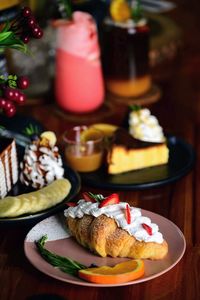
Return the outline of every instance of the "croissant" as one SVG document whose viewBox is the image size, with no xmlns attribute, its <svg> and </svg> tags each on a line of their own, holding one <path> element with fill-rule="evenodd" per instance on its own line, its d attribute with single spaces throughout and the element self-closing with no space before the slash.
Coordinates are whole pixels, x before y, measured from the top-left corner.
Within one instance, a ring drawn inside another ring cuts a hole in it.
<svg viewBox="0 0 200 300">
<path fill-rule="evenodd" d="M 103 257 L 109 256 L 114 257 L 122 257 L 142 259 L 149 259 L 156 260 L 164 258 L 168 251 L 168 244 L 164 239 L 162 243 L 150 242 L 139 241 L 132 235 L 131 235 L 125 230 L 117 226 L 115 220 L 103 214 L 97 217 L 90 215 L 85 214 L 80 218 L 76 217 L 74 218 L 68 215 L 66 217 L 66 223 L 71 233 L 76 239 L 78 243 L 94 252 L 99 255 Z"/>
</svg>

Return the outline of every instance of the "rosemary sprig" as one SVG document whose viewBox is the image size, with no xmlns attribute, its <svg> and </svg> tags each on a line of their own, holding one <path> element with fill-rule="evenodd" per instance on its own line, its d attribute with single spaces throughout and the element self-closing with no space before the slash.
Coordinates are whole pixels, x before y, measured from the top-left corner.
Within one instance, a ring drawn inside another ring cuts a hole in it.
<svg viewBox="0 0 200 300">
<path fill-rule="evenodd" d="M 92 198 L 98 202 L 100 202 L 104 199 L 103 195 L 99 194 L 93 194 L 92 192 L 88 192 L 88 193 Z"/>
<path fill-rule="evenodd" d="M 39 135 L 39 130 L 36 124 L 35 127 L 31 122 L 23 131 L 23 132 L 25 135 L 30 137 L 34 135 Z"/>
<path fill-rule="evenodd" d="M 88 267 L 76 261 L 66 257 L 63 257 L 51 252 L 45 248 L 45 244 L 48 238 L 46 234 L 39 239 L 39 240 L 35 242 L 38 250 L 40 254 L 48 263 L 64 272 L 74 276 L 77 276 L 78 270 L 85 269 Z"/>
<path fill-rule="evenodd" d="M 134 7 L 132 10 L 132 17 L 135 22 L 138 22 L 142 17 L 142 13 L 141 0 L 136 0 L 136 4 L 135 2 Z"/>
<path fill-rule="evenodd" d="M 61 13 L 62 18 L 72 19 L 72 8 L 71 1 L 69 0 L 57 0 L 60 13 Z"/>
</svg>

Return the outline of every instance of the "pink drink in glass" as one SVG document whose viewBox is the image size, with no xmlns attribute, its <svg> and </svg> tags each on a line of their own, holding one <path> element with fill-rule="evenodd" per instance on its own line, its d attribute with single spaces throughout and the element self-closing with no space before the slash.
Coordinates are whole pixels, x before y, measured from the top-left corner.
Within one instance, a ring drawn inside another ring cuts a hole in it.
<svg viewBox="0 0 200 300">
<path fill-rule="evenodd" d="M 100 107 L 104 100 L 104 85 L 100 60 L 100 50 L 98 40 L 96 25 L 91 15 L 87 13 L 79 12 L 74 12 L 73 15 L 72 21 L 62 21 L 57 24 L 57 38 L 56 61 L 55 95 L 58 105 L 65 110 L 77 113 L 83 113 L 92 111 Z"/>
</svg>

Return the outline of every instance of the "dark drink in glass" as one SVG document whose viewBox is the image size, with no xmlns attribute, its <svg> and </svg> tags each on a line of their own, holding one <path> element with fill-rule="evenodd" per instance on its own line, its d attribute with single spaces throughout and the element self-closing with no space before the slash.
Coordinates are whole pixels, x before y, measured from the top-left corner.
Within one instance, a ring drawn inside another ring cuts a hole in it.
<svg viewBox="0 0 200 300">
<path fill-rule="evenodd" d="M 106 18 L 102 26 L 102 60 L 104 73 L 105 83 L 108 91 L 122 97 L 135 97 L 140 96 L 149 90 L 151 86 L 151 77 L 149 71 L 149 62 L 148 58 L 149 48 L 149 28 L 147 25 L 145 20 L 141 20 L 139 23 L 135 23 L 131 20 L 126 21 L 125 23 L 115 22 L 109 18 Z"/>
</svg>

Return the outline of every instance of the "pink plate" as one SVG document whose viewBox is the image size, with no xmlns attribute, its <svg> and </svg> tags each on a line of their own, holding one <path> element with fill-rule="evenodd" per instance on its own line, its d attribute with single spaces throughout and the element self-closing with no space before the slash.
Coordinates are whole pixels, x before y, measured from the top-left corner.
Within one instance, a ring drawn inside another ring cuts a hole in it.
<svg viewBox="0 0 200 300">
<path fill-rule="evenodd" d="M 67 274 L 53 267 L 44 260 L 37 251 L 34 241 L 39 239 L 42 235 L 48 234 L 48 242 L 45 244 L 47 249 L 54 252 L 59 255 L 68 257 L 86 265 L 95 264 L 99 266 L 104 265 L 108 265 L 112 266 L 127 259 L 119 258 L 110 258 L 112 257 L 102 258 L 97 256 L 81 246 L 72 238 L 68 234 L 64 224 L 62 215 L 57 215 L 49 217 L 35 225 L 28 233 L 24 242 L 24 247 L 25 255 L 32 264 L 35 267 L 42 272 L 50 276 L 62 281 L 74 284 L 85 286 L 111 287 L 115 285 L 111 284 L 95 284 L 84 281 L 76 277 Z M 169 220 L 157 214 L 142 209 L 142 215 L 149 217 L 152 221 L 158 225 L 163 235 L 169 246 L 169 251 L 167 256 L 162 260 L 157 261 L 145 260 L 145 275 L 137 280 L 119 284 L 116 286 L 124 286 L 144 282 L 157 277 L 165 273 L 174 267 L 180 260 L 185 252 L 186 244 L 184 236 L 178 227 Z"/>
</svg>

